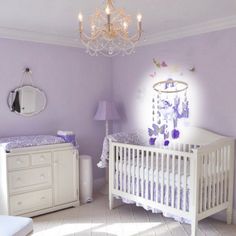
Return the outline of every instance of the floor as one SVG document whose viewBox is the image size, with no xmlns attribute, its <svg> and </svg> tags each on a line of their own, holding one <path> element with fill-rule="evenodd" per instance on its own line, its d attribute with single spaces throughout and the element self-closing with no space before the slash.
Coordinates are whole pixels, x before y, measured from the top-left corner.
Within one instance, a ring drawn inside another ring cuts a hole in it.
<svg viewBox="0 0 236 236">
<path fill-rule="evenodd" d="M 186 224 L 181 224 L 171 219 L 163 217 L 161 214 L 154 214 L 134 205 L 124 205 L 110 211 L 108 208 L 108 201 L 107 196 L 101 195 L 97 195 L 93 203 L 83 205 L 76 208 L 72 208 L 33 218 L 34 224 L 34 232 L 31 236 L 89 236 L 158 236 L 179 236 L 190 235 L 190 226 Z M 236 235 L 236 225 L 230 225 L 211 219 L 207 219 L 200 223 L 198 231 L 198 236 L 206 235 L 209 236 L 219 235 L 230 236 Z"/>
</svg>

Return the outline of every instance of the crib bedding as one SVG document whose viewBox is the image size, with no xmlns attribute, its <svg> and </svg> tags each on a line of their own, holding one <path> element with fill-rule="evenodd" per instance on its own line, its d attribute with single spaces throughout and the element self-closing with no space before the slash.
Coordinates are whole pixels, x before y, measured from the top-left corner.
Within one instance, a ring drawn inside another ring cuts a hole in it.
<svg viewBox="0 0 236 236">
<path fill-rule="evenodd" d="M 118 199 L 121 199 L 124 203 L 129 204 L 134 204 L 139 207 L 143 207 L 145 210 L 149 210 L 153 213 L 161 213 L 166 217 L 172 218 L 181 223 L 185 223 L 190 224 L 191 222 L 190 220 L 183 217 L 180 217 L 174 214 L 171 214 L 166 211 L 162 211 L 158 209 L 158 207 L 154 208 L 150 206 L 147 204 L 142 203 L 142 204 L 117 195 L 113 195 Z M 151 189 L 150 182 L 146 181 L 139 181 L 139 188 L 140 190 L 138 195 L 141 196 L 141 192 L 142 186 L 143 185 L 144 192 L 144 196 L 149 200 L 151 200 Z M 184 196 L 184 192 L 182 187 L 181 186 L 180 197 L 180 209 L 183 209 L 185 203 L 186 205 L 186 210 L 189 211 L 189 190 L 187 187 L 186 196 Z M 162 189 L 161 184 L 156 185 L 156 181 L 153 184 L 153 201 L 157 201 L 159 204 L 161 201 L 161 195 Z M 135 177 L 135 184 L 134 182 L 135 187 L 133 193 L 132 184 L 132 176 L 130 181 L 129 183 L 127 178 L 126 183 L 126 188 L 127 190 L 130 182 L 130 188 L 131 194 L 133 194 L 137 195 L 137 180 Z M 178 202 L 179 198 L 178 200 L 177 188 L 175 186 L 174 191 L 174 206 L 177 207 Z M 169 190 L 168 205 L 171 206 L 172 192 L 172 186 L 169 186 Z M 165 204 L 167 201 L 167 191 L 166 184 L 164 184 L 163 189 L 164 193 L 164 197 L 163 200 Z M 118 184 L 118 188 L 122 191 L 124 191 L 124 185 L 121 190 L 121 187 L 119 182 Z M 155 188 L 158 186 L 158 189 Z M 148 182 L 148 186 L 147 188 L 147 184 Z"/>
<path fill-rule="evenodd" d="M 14 137 L 0 138 L 0 145 L 6 152 L 10 152 L 13 149 L 28 147 L 37 146 L 47 145 L 56 144 L 65 143 L 65 140 L 62 138 L 57 136 L 49 135 L 34 135 L 32 136 L 22 136 Z"/>
<path fill-rule="evenodd" d="M 133 164 L 129 167 L 123 160 L 119 160 L 118 165 L 114 168 L 118 169 L 118 186 L 119 190 L 124 191 L 124 189 L 130 189 L 130 193 L 137 195 L 137 189 L 140 189 L 139 196 L 141 196 L 141 189 L 145 190 L 144 191 L 144 195 L 147 199 L 151 200 L 151 190 L 152 192 L 151 181 L 153 177 L 153 201 L 161 202 L 162 182 L 162 172 L 159 168 L 154 170 L 154 179 L 153 176 L 153 172 L 150 168 L 150 161 L 148 164 L 149 169 L 147 167 L 147 163 L 143 163 L 144 168 L 141 167 L 141 160 L 137 161 L 137 158 L 135 158 L 134 165 Z M 171 205 L 173 182 L 173 176 L 174 176 L 174 206 L 177 207 L 178 201 L 177 187 L 179 183 L 179 177 L 177 173 L 178 164 L 179 163 L 175 162 L 175 176 L 173 175 L 172 171 L 172 165 L 169 166 L 169 173 L 167 170 L 165 164 L 163 174 L 164 178 L 163 182 L 164 200 L 163 198 L 165 204 L 167 201 L 167 189 L 166 187 L 168 183 L 168 172 L 169 174 L 169 192 L 168 203 L 170 207 Z M 185 182 L 184 177 L 182 170 L 180 176 L 180 209 L 183 209 L 184 204 L 186 204 L 186 210 L 189 211 L 189 204 L 190 172 L 190 167 L 188 161 L 186 167 L 187 168 L 186 185 L 185 187 L 186 191 L 186 196 L 184 196 L 184 186 Z M 153 208 L 146 204 L 142 204 L 132 201 L 120 196 L 116 196 L 116 198 L 121 199 L 124 203 L 131 204 L 135 204 L 147 210 L 150 210 L 154 213 L 163 213 L 163 216 L 173 218 L 181 223 L 185 223 L 189 224 L 192 222 L 189 220 L 175 215 L 170 213 L 161 211 L 157 208 Z M 208 180 L 211 185 L 211 189 L 213 186 L 213 180 L 214 176 L 208 176 L 209 180 Z M 126 186 L 120 186 L 120 175 L 122 169 L 122 183 L 126 182 Z M 181 160 L 180 164 L 183 168 L 183 160 Z M 132 180 L 134 175 L 134 187 L 133 185 Z M 204 195 L 204 184 L 202 192 Z M 139 181 L 136 180 L 139 175 Z M 139 188 L 136 187 L 139 182 Z M 207 189 L 207 197 L 208 195 L 208 187 Z M 126 177 L 124 174 L 126 170 Z M 137 164 L 137 163 L 139 163 L 139 168 Z M 158 164 L 160 167 L 160 162 Z M 143 181 L 141 178 L 143 176 Z M 144 170 L 144 175 L 143 172 L 143 168 Z M 158 186 L 158 189 L 155 187 Z"/>
<path fill-rule="evenodd" d="M 145 134 L 146 134 L 146 132 L 141 130 L 136 132 L 130 133 L 121 132 L 110 135 L 108 135 L 104 138 L 103 145 L 102 153 L 100 158 L 100 162 L 96 165 L 100 168 L 106 168 L 107 166 L 107 162 L 109 158 L 109 140 L 118 142 L 136 145 L 149 145 L 147 141 L 148 139 Z"/>
</svg>

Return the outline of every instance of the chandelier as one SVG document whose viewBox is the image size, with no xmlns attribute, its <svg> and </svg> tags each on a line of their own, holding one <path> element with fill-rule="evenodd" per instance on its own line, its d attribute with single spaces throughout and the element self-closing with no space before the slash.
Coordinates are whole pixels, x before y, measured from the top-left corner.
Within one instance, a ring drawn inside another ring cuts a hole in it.
<svg viewBox="0 0 236 236">
<path fill-rule="evenodd" d="M 102 9 L 97 9 L 94 14 L 90 18 L 90 33 L 88 34 L 84 33 L 83 21 L 83 17 L 81 13 L 78 15 L 79 25 L 79 30 L 81 42 L 85 45 L 87 53 L 89 53 L 91 56 L 102 55 L 111 57 L 120 54 L 124 55 L 128 55 L 134 52 L 134 49 L 137 43 L 140 39 L 142 34 L 142 15 L 140 14 L 137 15 L 137 31 L 134 35 L 130 36 L 128 30 L 131 23 L 131 16 L 127 15 L 124 9 L 119 9 L 114 7 L 112 0 L 106 0 L 105 5 Z"/>
</svg>

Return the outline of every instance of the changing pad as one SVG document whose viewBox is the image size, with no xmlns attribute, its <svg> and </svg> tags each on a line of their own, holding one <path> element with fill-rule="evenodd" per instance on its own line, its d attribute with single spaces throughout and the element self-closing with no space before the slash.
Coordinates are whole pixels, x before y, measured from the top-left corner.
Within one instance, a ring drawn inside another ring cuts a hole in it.
<svg viewBox="0 0 236 236">
<path fill-rule="evenodd" d="M 28 147 L 37 146 L 54 144 L 65 143 L 65 140 L 61 137 L 50 135 L 36 135 L 32 136 L 24 136 L 14 137 L 0 138 L 0 145 L 4 148 L 6 152 L 10 152 L 13 149 Z"/>
</svg>

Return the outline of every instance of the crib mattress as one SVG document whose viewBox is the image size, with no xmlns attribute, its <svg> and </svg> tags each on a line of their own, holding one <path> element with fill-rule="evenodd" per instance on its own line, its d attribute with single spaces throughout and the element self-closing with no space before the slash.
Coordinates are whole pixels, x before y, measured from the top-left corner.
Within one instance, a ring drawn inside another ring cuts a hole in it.
<svg viewBox="0 0 236 236">
<path fill-rule="evenodd" d="M 164 177 L 163 183 L 167 186 L 168 178 L 168 172 L 169 174 L 169 185 L 173 185 L 173 176 L 174 178 L 174 183 L 175 187 L 177 187 L 179 183 L 179 177 L 177 173 L 178 164 L 176 162 L 175 167 L 175 173 L 174 175 L 172 171 L 172 167 L 170 164 L 169 173 L 166 168 L 165 166 L 164 170 L 162 176 L 162 171 L 160 170 L 155 169 L 154 172 L 149 168 L 147 168 L 145 164 L 143 169 L 141 166 L 141 164 L 137 167 L 137 163 L 133 164 L 131 164 L 129 169 L 129 167 L 127 163 L 125 168 L 125 162 L 123 161 L 119 161 L 118 167 L 119 169 L 119 173 L 121 173 L 121 169 L 123 174 L 126 172 L 127 176 L 134 176 L 136 179 L 139 175 L 139 179 L 143 177 L 145 181 L 152 181 L 152 178 L 155 183 L 158 182 L 160 185 L 162 182 L 162 178 Z M 190 185 L 190 169 L 188 164 L 187 167 L 187 174 L 186 183 L 187 189 Z M 180 173 L 180 187 L 184 187 L 185 182 L 183 173 L 184 172 Z M 181 159 L 181 164 L 183 167 L 183 162 Z M 149 165 L 150 167 L 150 162 Z"/>
</svg>

